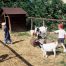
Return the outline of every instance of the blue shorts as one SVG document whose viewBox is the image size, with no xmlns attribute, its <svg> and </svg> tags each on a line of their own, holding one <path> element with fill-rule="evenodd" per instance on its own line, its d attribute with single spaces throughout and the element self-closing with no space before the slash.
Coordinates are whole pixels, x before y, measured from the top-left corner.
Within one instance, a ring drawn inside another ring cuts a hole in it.
<svg viewBox="0 0 66 66">
<path fill-rule="evenodd" d="M 58 43 L 64 43 L 64 38 L 59 38 L 58 41 Z"/>
</svg>

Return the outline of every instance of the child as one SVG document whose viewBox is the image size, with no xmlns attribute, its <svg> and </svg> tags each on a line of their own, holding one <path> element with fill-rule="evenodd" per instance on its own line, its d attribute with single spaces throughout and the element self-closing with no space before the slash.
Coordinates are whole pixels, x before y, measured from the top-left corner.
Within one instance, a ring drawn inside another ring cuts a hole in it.
<svg viewBox="0 0 66 66">
<path fill-rule="evenodd" d="M 12 43 L 12 42 L 9 31 L 7 27 L 6 23 L 2 23 L 2 24 L 4 31 L 4 36 L 5 34 L 4 40 L 4 44 L 8 43 L 8 41 L 11 45 Z"/>
<path fill-rule="evenodd" d="M 64 52 L 66 52 L 64 44 L 64 41 L 66 33 L 64 29 L 63 28 L 63 24 L 61 23 L 62 24 L 58 24 L 58 30 L 54 31 L 54 33 L 58 33 L 58 43 L 62 43 L 61 44 L 64 50 Z"/>
</svg>

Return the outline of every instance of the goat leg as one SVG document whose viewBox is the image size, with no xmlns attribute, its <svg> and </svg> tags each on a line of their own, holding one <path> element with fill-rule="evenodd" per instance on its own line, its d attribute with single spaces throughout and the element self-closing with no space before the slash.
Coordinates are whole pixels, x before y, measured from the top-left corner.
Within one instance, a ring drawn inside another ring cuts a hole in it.
<svg viewBox="0 0 66 66">
<path fill-rule="evenodd" d="M 57 50 L 53 49 L 54 54 L 54 58 L 56 55 L 56 51 Z"/>
</svg>

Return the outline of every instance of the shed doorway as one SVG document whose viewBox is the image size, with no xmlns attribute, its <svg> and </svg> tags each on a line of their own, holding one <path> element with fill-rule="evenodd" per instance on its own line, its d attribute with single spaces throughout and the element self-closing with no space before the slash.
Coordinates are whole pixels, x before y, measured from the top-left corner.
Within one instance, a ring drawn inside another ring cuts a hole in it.
<svg viewBox="0 0 66 66">
<path fill-rule="evenodd" d="M 12 31 L 21 32 L 26 30 L 26 19 L 25 15 L 15 14 L 17 15 L 10 15 L 11 28 Z"/>
</svg>

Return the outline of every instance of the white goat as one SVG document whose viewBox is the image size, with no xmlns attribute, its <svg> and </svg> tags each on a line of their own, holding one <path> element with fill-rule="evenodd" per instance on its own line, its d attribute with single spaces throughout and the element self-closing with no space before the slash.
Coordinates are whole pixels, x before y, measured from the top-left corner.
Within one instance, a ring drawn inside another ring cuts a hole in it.
<svg viewBox="0 0 66 66">
<path fill-rule="evenodd" d="M 47 31 L 47 27 L 42 26 L 40 28 L 39 26 L 39 30 L 43 33 L 46 33 Z"/>
<path fill-rule="evenodd" d="M 53 51 L 54 55 L 55 58 L 56 54 L 56 49 L 58 45 L 58 42 L 56 42 L 48 43 L 44 44 L 39 41 L 41 44 L 40 45 L 41 49 L 43 52 L 43 57 L 45 53 L 46 58 L 47 56 L 47 52 L 49 52 Z"/>
<path fill-rule="evenodd" d="M 35 30 L 35 34 L 38 36 L 39 33 L 42 38 L 45 38 L 47 34 L 47 27 L 42 26 L 40 27 L 36 27 Z"/>
</svg>

